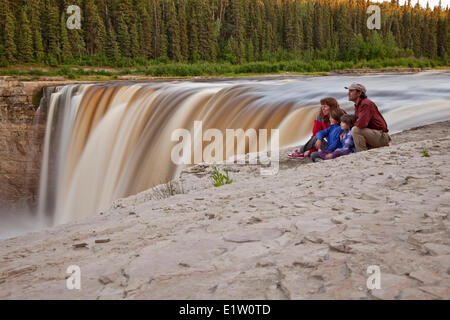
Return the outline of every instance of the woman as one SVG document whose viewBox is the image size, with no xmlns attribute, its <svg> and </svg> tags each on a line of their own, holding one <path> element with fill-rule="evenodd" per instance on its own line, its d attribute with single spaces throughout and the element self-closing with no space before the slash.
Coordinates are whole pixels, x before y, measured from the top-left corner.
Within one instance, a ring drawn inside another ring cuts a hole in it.
<svg viewBox="0 0 450 320">
<path fill-rule="evenodd" d="M 321 107 L 318 115 L 315 120 L 312 132 L 312 136 L 309 141 L 298 149 L 288 155 L 289 157 L 298 158 L 303 158 L 306 156 L 310 156 L 311 153 L 318 151 L 315 147 L 317 140 L 316 135 L 317 133 L 330 127 L 330 115 L 333 110 L 341 108 L 340 107 L 337 100 L 331 97 L 327 97 L 320 100 Z M 327 142 L 324 137 L 321 142 L 321 149 L 326 150 L 328 146 Z M 309 152 L 306 155 L 305 152 Z"/>
</svg>

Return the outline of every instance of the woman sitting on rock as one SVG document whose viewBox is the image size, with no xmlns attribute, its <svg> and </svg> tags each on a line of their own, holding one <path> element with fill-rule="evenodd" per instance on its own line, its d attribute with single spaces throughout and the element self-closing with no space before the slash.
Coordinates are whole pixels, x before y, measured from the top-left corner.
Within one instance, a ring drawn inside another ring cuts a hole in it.
<svg viewBox="0 0 450 320">
<path fill-rule="evenodd" d="M 306 156 L 310 156 L 312 152 L 318 151 L 315 147 L 317 141 L 316 134 L 330 127 L 330 115 L 333 110 L 340 109 L 340 107 L 336 99 L 328 97 L 320 100 L 321 107 L 318 115 L 315 120 L 312 132 L 312 136 L 309 141 L 298 149 L 288 155 L 289 157 L 294 158 L 303 158 Z M 327 140 L 324 138 L 321 145 L 323 150 L 328 148 Z"/>
</svg>

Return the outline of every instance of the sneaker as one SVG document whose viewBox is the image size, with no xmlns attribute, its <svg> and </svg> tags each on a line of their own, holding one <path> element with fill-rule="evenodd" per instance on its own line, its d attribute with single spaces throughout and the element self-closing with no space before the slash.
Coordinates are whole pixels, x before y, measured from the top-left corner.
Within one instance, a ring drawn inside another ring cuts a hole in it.
<svg viewBox="0 0 450 320">
<path fill-rule="evenodd" d="M 288 154 L 288 157 L 295 158 L 304 158 L 305 156 L 304 154 L 300 153 L 294 153 L 296 152 Z"/>
</svg>

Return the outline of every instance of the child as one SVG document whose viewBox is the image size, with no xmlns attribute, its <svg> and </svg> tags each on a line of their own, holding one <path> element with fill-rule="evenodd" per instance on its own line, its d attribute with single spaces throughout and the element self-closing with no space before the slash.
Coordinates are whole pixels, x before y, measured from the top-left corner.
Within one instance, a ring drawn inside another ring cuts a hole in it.
<svg viewBox="0 0 450 320">
<path fill-rule="evenodd" d="M 331 126 L 328 128 L 317 133 L 316 135 L 317 141 L 315 146 L 319 151 L 322 145 L 322 141 L 321 141 L 324 137 L 328 136 L 328 146 L 326 151 L 314 152 L 311 155 L 313 162 L 319 161 L 324 159 L 321 159 L 321 152 L 326 152 L 330 153 L 341 147 L 341 141 L 340 136 L 342 132 L 341 126 L 339 125 L 341 118 L 345 113 L 342 109 L 336 109 L 331 112 L 330 116 L 330 120 Z"/>
<path fill-rule="evenodd" d="M 321 107 L 319 113 L 315 119 L 311 137 L 309 141 L 299 149 L 293 150 L 295 151 L 287 155 L 292 158 L 303 158 L 310 155 L 313 152 L 317 151 L 314 146 L 317 140 L 315 136 L 318 132 L 329 128 L 330 124 L 330 114 L 333 110 L 341 108 L 340 107 L 337 100 L 331 97 L 327 97 L 320 100 Z M 325 149 L 327 141 L 324 136 L 323 143 Z"/>
<path fill-rule="evenodd" d="M 337 148 L 334 152 L 322 151 L 320 154 L 320 158 L 324 160 L 333 159 L 342 156 L 357 152 L 356 150 L 351 131 L 356 121 L 356 117 L 353 115 L 344 115 L 341 119 L 341 128 L 343 132 L 340 136 L 340 140 L 343 147 Z"/>
</svg>

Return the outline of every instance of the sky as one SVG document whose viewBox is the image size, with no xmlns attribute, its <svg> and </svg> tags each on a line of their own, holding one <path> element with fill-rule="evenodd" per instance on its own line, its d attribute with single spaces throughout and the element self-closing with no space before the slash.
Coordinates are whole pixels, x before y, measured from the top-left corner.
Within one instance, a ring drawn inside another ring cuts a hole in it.
<svg viewBox="0 0 450 320">
<path fill-rule="evenodd" d="M 439 0 L 419 0 L 420 5 L 424 7 L 426 7 L 426 3 L 429 2 L 430 7 L 433 8 L 433 7 L 438 5 L 439 4 Z M 448 5 L 450 6 L 450 0 L 441 0 L 441 3 L 444 8 Z M 406 0 L 401 0 L 399 1 L 400 5 L 401 5 L 408 1 Z M 412 5 L 414 5 L 416 4 L 418 0 L 411 0 Z M 382 2 L 387 0 L 373 0 L 371 1 L 378 2 Z"/>
</svg>

